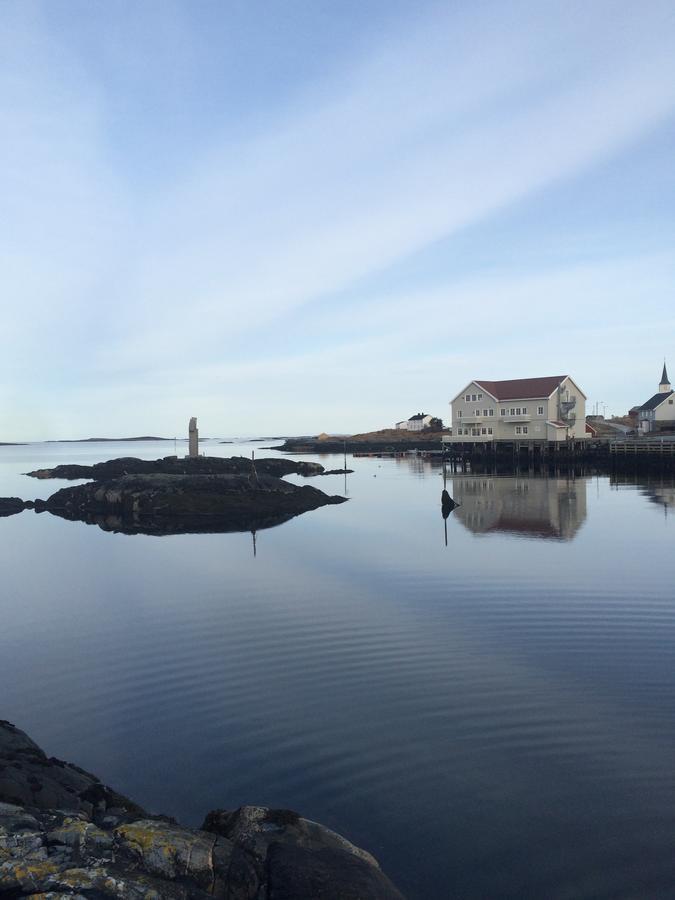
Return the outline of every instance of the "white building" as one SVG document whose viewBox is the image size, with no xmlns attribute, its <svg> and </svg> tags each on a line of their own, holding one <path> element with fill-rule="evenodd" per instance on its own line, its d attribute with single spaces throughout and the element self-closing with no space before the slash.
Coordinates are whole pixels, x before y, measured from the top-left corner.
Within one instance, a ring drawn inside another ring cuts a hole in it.
<svg viewBox="0 0 675 900">
<path fill-rule="evenodd" d="M 429 414 L 419 413 L 414 415 L 407 420 L 396 422 L 396 430 L 421 431 L 432 423 L 433 417 Z"/>
<path fill-rule="evenodd" d="M 527 441 L 531 440 L 561 442 L 570 439 L 587 439 L 585 412 L 586 396 L 569 376 L 550 376 L 500 381 L 473 380 L 451 401 L 452 423 L 452 442 Z"/>
<path fill-rule="evenodd" d="M 658 392 L 655 394 L 638 409 L 638 428 L 641 434 L 657 431 L 664 427 L 671 427 L 675 425 L 675 396 L 668 379 L 665 362 L 664 363 L 662 376 Z"/>
</svg>

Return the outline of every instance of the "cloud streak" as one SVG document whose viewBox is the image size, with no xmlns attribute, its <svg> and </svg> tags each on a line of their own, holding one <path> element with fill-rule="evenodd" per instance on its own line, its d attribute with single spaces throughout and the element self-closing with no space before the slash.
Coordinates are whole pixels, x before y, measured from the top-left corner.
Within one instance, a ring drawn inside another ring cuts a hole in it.
<svg viewBox="0 0 675 900">
<path fill-rule="evenodd" d="M 222 121 L 192 147 L 191 165 L 172 170 L 165 160 L 161 179 L 140 180 L 132 164 L 111 151 L 110 116 L 120 99 L 67 50 L 39 6 L 12 6 L 0 32 L 0 117 L 10 140 L 1 151 L 3 203 L 0 258 L 6 289 L 2 321 L 12 349 L 6 364 L 20 376 L 20 386 L 1 378 L 10 411 L 17 412 L 23 390 L 36 402 L 47 377 L 64 398 L 105 397 L 109 412 L 125 431 L 127 384 L 135 380 L 140 405 L 156 410 L 159 426 L 172 420 L 169 403 L 158 406 L 154 386 L 160 372 L 168 394 L 219 415 L 217 398 L 204 380 L 230 379 L 242 395 L 240 432 L 246 430 L 252 377 L 260 398 L 279 373 L 291 381 L 312 370 L 321 372 L 307 410 L 321 409 L 320 396 L 334 396 L 341 364 L 373 380 L 395 353 L 404 368 L 416 368 L 412 340 L 422 340 L 439 314 L 448 318 L 455 336 L 470 334 L 475 303 L 506 345 L 518 335 L 505 309 L 524 315 L 537 296 L 563 284 L 574 311 L 607 307 L 600 269 L 630 305 L 638 292 L 622 276 L 622 259 L 596 260 L 587 272 L 572 258 L 565 273 L 534 272 L 515 280 L 502 274 L 488 284 L 455 261 L 424 274 L 433 285 L 413 292 L 391 289 L 397 268 L 427 248 L 472 228 L 480 245 L 482 226 L 567 181 L 573 192 L 575 180 L 666 131 L 675 111 L 675 23 L 670 4 L 654 2 L 646 9 L 600 2 L 596 4 L 486 4 L 457 11 L 431 7 L 421 17 L 373 30 L 359 56 L 336 45 L 328 78 L 307 84 L 299 67 L 294 98 L 281 108 L 270 106 L 263 131 L 257 119 L 252 134 L 223 131 Z M 138 66 L 138 47 L 125 46 L 118 33 L 107 64 Z M 295 417 L 299 430 L 308 427 L 295 408 L 279 417 L 275 405 L 264 399 L 254 420 Z M 355 410 L 355 423 L 335 422 L 335 428 L 366 427 L 365 410 Z M 401 401 L 396 397 L 383 403 L 383 414 Z M 168 54 L 158 54 L 158 78 Z M 657 272 L 671 262 L 658 258 Z M 389 389 L 405 396 L 403 384 Z"/>
</svg>

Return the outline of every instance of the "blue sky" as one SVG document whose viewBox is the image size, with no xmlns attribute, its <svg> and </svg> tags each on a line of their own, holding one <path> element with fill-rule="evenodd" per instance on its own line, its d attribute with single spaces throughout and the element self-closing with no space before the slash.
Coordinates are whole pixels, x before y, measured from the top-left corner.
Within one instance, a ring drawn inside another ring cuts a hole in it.
<svg viewBox="0 0 675 900">
<path fill-rule="evenodd" d="M 494 379 L 570 373 L 590 398 L 618 414 L 655 392 L 665 354 L 675 375 L 675 8 L 671 1 L 441 3 L 307 0 L 219 2 L 125 2 L 1 0 L 0 5 L 0 247 L 3 353 L 0 362 L 0 440 L 148 433 L 179 435 L 196 414 L 203 434 L 349 432 L 385 427 L 420 410 L 448 418 L 448 402 L 472 377 Z"/>
</svg>

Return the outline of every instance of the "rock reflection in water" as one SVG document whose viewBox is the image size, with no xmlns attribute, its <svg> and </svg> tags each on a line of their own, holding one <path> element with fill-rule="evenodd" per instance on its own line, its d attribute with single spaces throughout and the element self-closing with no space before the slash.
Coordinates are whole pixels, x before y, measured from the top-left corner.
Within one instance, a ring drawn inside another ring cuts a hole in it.
<svg viewBox="0 0 675 900">
<path fill-rule="evenodd" d="M 610 485 L 618 489 L 625 487 L 631 488 L 637 484 L 641 494 L 651 502 L 663 508 L 665 516 L 669 509 L 675 509 L 675 479 L 655 473 L 645 473 L 641 475 L 635 475 L 631 473 L 618 472 L 612 474 Z"/>
<path fill-rule="evenodd" d="M 244 517 L 240 515 L 233 519 L 225 517 L 197 516 L 193 517 L 161 516 L 124 516 L 113 514 L 85 514 L 74 516 L 63 510 L 48 510 L 51 514 L 74 521 L 79 521 L 91 525 L 96 525 L 104 531 L 132 535 L 144 535 L 157 536 L 204 533 L 215 533 L 254 532 L 280 525 L 295 517 L 296 513 L 277 515 Z"/>
<path fill-rule="evenodd" d="M 476 534 L 507 533 L 533 539 L 556 540 L 572 540 L 586 518 L 586 500 L 587 478 L 534 478 L 506 476 L 466 476 L 452 477 L 452 493 L 458 504 L 454 515 L 466 528 Z"/>
</svg>

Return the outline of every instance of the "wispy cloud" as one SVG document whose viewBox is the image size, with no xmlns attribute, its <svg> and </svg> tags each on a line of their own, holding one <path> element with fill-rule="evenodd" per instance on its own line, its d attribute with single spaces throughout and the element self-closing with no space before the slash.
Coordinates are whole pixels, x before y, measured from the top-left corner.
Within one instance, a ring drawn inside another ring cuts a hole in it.
<svg viewBox="0 0 675 900">
<path fill-rule="evenodd" d="M 393 353 L 403 368 L 414 363 L 413 341 L 423 341 L 441 314 L 463 340 L 470 331 L 467 303 L 496 328 L 504 344 L 518 337 L 514 320 L 551 290 L 579 316 L 608 309 L 602 279 L 618 288 L 628 309 L 639 288 L 622 276 L 620 260 L 598 261 L 586 271 L 572 259 L 566 272 L 536 273 L 514 280 L 502 275 L 488 283 L 475 272 L 439 268 L 428 275 L 436 286 L 411 292 L 378 289 L 377 277 L 431 245 L 484 222 L 547 189 L 602 165 L 672 121 L 675 104 L 675 19 L 671 4 L 655 2 L 643 9 L 631 4 L 481 4 L 454 11 L 434 6 L 419 17 L 371 34 L 357 57 L 336 47 L 330 78 L 306 84 L 300 65 L 293 99 L 255 122 L 249 135 L 215 126 L 193 145 L 190 166 L 162 167 L 162 178 L 143 181 L 111 144 L 113 104 L 105 80 L 92 80 L 90 67 L 71 53 L 39 5 L 9 5 L 0 30 L 0 120 L 9 139 L 0 150 L 3 214 L 0 225 L 4 333 L 9 344 L 8 365 L 21 379 L 0 378 L 19 407 L 22 393 L 51 395 L 48 372 L 61 397 L 105 397 L 119 423 L 126 421 L 126 384 L 135 380 L 137 405 L 155 408 L 161 423 L 171 419 L 170 404 L 158 404 L 154 386 L 160 375 L 167 393 L 219 415 L 216 396 L 202 379 L 232 379 L 232 389 L 249 398 L 246 380 L 253 379 L 263 408 L 255 418 L 277 417 L 276 404 L 266 405 L 263 381 L 320 371 L 305 410 L 316 410 L 334 392 L 340 366 L 348 365 L 382 387 L 376 372 L 390 365 Z M 140 64 L 131 34 L 128 48 L 119 36 L 107 49 L 107 65 L 121 69 Z M 284 324 L 305 314 L 315 325 L 286 339 Z M 343 303 L 325 314 L 323 308 L 337 294 Z M 156 78 L 170 60 L 158 52 Z M 394 384 L 391 394 L 407 393 L 404 385 Z M 270 354 L 270 333 L 279 341 Z"/>
</svg>

